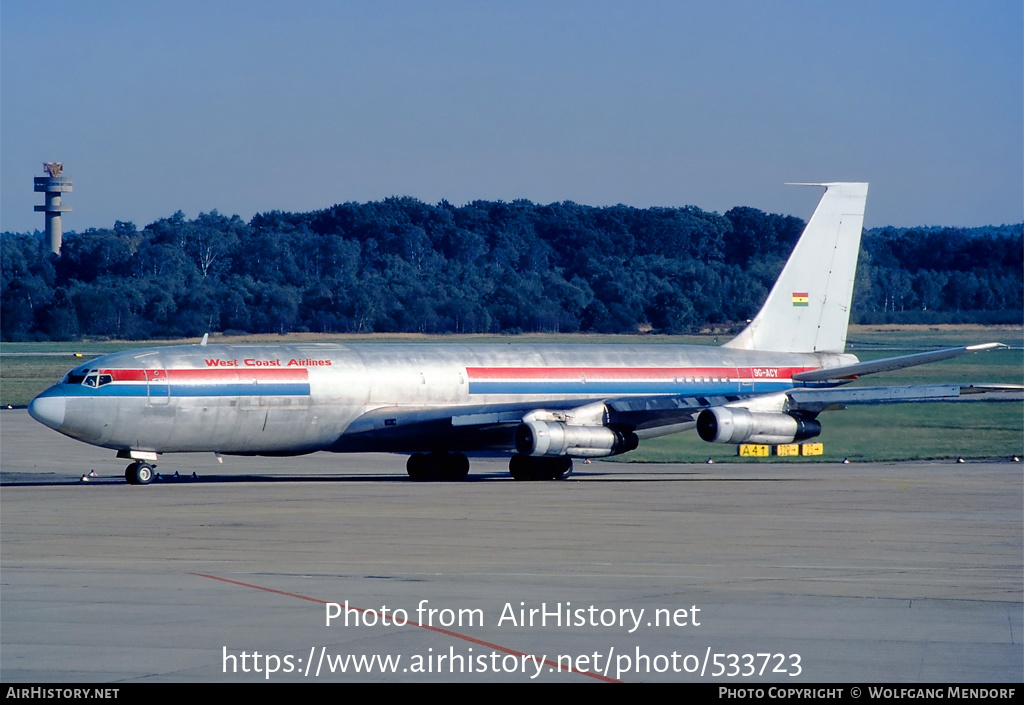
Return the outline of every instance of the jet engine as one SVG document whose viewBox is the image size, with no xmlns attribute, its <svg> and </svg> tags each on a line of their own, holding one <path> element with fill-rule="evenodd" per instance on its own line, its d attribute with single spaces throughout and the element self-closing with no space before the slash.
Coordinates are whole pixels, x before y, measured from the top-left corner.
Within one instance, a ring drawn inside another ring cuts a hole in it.
<svg viewBox="0 0 1024 705">
<path fill-rule="evenodd" d="M 617 431 L 605 426 L 571 425 L 554 421 L 527 420 L 519 425 L 515 433 L 515 444 L 517 452 L 523 455 L 544 456 L 601 457 L 624 453 L 637 448 L 639 440 L 635 433 Z"/>
<path fill-rule="evenodd" d="M 798 418 L 784 413 L 752 412 L 745 408 L 731 407 L 715 407 L 701 411 L 697 419 L 697 431 L 702 440 L 709 442 L 738 444 L 746 442 L 768 444 L 786 444 L 817 437 L 821 432 L 821 424 L 815 420 Z"/>
</svg>

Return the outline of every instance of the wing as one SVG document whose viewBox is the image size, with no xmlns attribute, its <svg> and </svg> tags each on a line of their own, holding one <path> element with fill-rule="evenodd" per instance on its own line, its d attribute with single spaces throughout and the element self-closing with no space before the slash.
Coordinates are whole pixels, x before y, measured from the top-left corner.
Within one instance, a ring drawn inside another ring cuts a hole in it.
<svg viewBox="0 0 1024 705">
<path fill-rule="evenodd" d="M 753 424 L 784 425 L 787 429 L 795 418 L 798 425 L 814 418 L 823 411 L 844 409 L 850 406 L 907 403 L 1024 400 L 1024 386 L 1003 384 L 951 384 L 848 388 L 798 388 L 766 395 L 683 396 L 679 395 L 636 396 L 587 401 L 525 402 L 471 406 L 421 407 L 385 406 L 370 411 L 356 419 L 329 450 L 337 452 L 397 452 L 456 451 L 482 453 L 509 453 L 517 448 L 516 431 L 525 424 L 530 424 L 534 435 L 545 433 L 568 434 L 569 454 L 584 456 L 610 455 L 632 450 L 637 441 L 693 429 L 702 411 L 720 418 L 746 412 L 755 414 Z M 755 427 L 750 438 L 758 435 Z"/>
<path fill-rule="evenodd" d="M 872 405 L 904 403 L 951 402 L 980 401 L 989 402 L 1008 402 L 1024 400 L 1024 386 L 1007 384 L 973 384 L 963 385 L 951 384 L 947 385 L 921 385 L 826 389 L 793 389 L 785 393 L 789 401 L 783 411 L 805 413 L 815 415 L 826 410 L 837 410 L 856 405 Z"/>
<path fill-rule="evenodd" d="M 329 450 L 336 452 L 403 452 L 500 449 L 510 448 L 515 425 L 520 421 L 525 411 L 515 405 L 410 407 L 390 405 L 370 410 L 353 421 L 338 440 Z"/>
<path fill-rule="evenodd" d="M 411 407 L 387 406 L 368 411 L 353 422 L 330 450 L 338 452 L 368 451 L 383 452 L 411 452 L 434 451 L 509 452 L 516 447 L 515 432 L 525 421 L 561 425 L 573 428 L 605 428 L 616 434 L 627 436 L 632 433 L 639 439 L 665 435 L 693 428 L 697 414 L 704 409 L 741 401 L 740 395 L 708 396 L 652 395 L 646 396 L 587 400 L 539 401 L 467 406 Z"/>
</svg>

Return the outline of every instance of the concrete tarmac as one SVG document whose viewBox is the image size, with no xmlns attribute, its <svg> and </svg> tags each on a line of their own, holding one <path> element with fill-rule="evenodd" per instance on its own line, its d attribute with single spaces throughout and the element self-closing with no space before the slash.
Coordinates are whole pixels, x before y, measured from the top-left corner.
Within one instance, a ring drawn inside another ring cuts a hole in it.
<svg viewBox="0 0 1024 705">
<path fill-rule="evenodd" d="M 127 486 L 114 453 L 66 439 L 17 410 L 0 412 L 0 678 L 10 682 L 585 681 L 599 679 L 793 685 L 810 682 L 1022 682 L 1024 486 L 1019 462 L 972 463 L 697 465 L 576 464 L 576 474 L 565 482 L 512 482 L 503 460 L 476 460 L 467 482 L 423 484 L 406 479 L 403 456 L 318 454 L 294 458 L 215 458 L 211 455 L 165 455 L 157 467 L 164 479 L 147 487 Z M 347 603 L 351 610 L 327 624 L 328 603 Z"/>
</svg>

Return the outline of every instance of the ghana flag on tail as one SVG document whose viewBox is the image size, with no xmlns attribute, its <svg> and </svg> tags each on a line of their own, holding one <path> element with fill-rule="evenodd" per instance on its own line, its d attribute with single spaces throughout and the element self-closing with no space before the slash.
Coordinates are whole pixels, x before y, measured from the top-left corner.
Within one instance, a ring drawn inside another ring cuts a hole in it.
<svg viewBox="0 0 1024 705">
<path fill-rule="evenodd" d="M 808 292 L 792 292 L 792 306 L 801 306 L 805 307 L 808 306 L 809 295 Z"/>
</svg>

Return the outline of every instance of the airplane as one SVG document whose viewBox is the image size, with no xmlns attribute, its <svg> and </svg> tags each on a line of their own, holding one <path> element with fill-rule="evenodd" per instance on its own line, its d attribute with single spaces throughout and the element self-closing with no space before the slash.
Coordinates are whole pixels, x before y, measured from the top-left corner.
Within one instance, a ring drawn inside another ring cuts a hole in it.
<svg viewBox="0 0 1024 705">
<path fill-rule="evenodd" d="M 861 362 L 845 348 L 868 183 L 812 183 L 826 190 L 760 312 L 737 336 L 719 347 L 678 345 L 452 344 L 315 344 L 247 345 L 201 344 L 134 350 L 105 355 L 78 366 L 29 403 L 32 418 L 74 439 L 117 451 L 117 457 L 131 460 L 124 473 L 128 484 L 150 484 L 159 454 L 181 452 L 289 456 L 317 451 L 409 453 L 405 469 L 413 480 L 458 480 L 468 476 L 470 455 L 508 454 L 510 474 L 517 480 L 563 479 L 571 473 L 574 459 L 611 456 L 632 451 L 644 440 L 695 428 L 702 439 L 714 443 L 786 444 L 813 438 L 821 433 L 820 412 L 850 405 L 953 400 L 972 392 L 1009 391 L 1010 385 L 941 385 L 839 389 L 862 375 L 917 365 L 1005 345 L 990 343 Z"/>
</svg>

